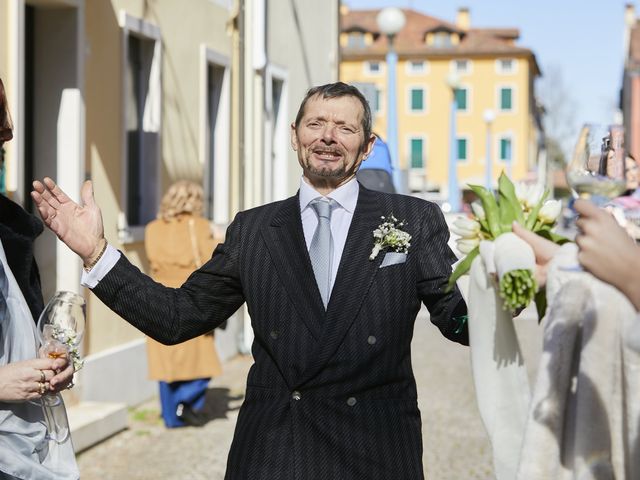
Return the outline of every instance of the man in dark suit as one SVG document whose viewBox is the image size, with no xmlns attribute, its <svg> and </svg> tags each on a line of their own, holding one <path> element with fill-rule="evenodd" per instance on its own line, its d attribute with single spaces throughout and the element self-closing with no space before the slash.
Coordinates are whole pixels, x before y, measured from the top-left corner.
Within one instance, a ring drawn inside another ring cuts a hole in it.
<svg viewBox="0 0 640 480">
<path fill-rule="evenodd" d="M 83 281 L 104 303 L 144 333 L 168 345 L 181 342 L 216 328 L 246 301 L 255 335 L 252 351 L 255 361 L 248 376 L 245 400 L 240 412 L 227 466 L 227 479 L 368 479 L 419 479 L 423 477 L 421 423 L 410 353 L 414 321 L 423 301 L 433 322 L 448 339 L 467 344 L 466 305 L 457 289 L 444 291 L 455 258 L 447 246 L 448 230 L 438 206 L 415 198 L 369 191 L 357 183 L 354 174 L 373 146 L 369 105 L 357 89 L 340 82 L 310 89 L 291 128 L 291 142 L 303 171 L 300 190 L 294 197 L 239 213 L 228 229 L 225 241 L 217 247 L 211 259 L 178 289 L 164 288 L 144 275 L 104 240 L 100 210 L 94 202 L 90 181 L 83 186 L 84 207 L 74 203 L 49 179 L 34 183 L 33 197 L 45 222 L 85 262 Z M 389 231 L 373 233 L 390 220 Z"/>
</svg>

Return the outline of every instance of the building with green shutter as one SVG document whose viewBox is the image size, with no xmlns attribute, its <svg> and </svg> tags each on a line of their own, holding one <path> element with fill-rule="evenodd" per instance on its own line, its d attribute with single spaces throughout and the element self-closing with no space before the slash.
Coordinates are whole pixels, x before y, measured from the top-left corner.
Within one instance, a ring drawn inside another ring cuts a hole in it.
<svg viewBox="0 0 640 480">
<path fill-rule="evenodd" d="M 450 122 L 452 95 L 455 95 L 457 108 L 456 119 L 457 171 L 460 188 L 465 188 L 467 183 L 485 184 L 487 157 L 491 162 L 491 176 L 494 186 L 501 171 L 506 171 L 516 180 L 534 181 L 537 175 L 542 133 L 534 93 L 534 81 L 540 71 L 533 52 L 516 44 L 520 32 L 514 28 L 475 28 L 471 26 L 469 9 L 460 8 L 455 24 L 404 8 L 406 23 L 395 39 L 394 44 L 398 55 L 397 78 L 398 162 L 409 192 L 430 192 L 430 197 L 448 198 L 448 166 L 452 142 Z M 341 50 L 340 79 L 363 87 L 372 105 L 375 131 L 386 139 L 387 70 L 385 60 L 388 44 L 376 23 L 377 10 L 349 10 L 343 6 L 341 13 Z M 456 79 L 456 87 L 452 88 L 452 79 Z"/>
</svg>

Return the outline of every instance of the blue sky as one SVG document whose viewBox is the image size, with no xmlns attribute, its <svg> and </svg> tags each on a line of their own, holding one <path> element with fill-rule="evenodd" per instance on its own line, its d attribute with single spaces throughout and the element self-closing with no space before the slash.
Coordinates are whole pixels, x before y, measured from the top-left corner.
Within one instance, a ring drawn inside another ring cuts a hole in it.
<svg viewBox="0 0 640 480">
<path fill-rule="evenodd" d="M 627 1 L 615 0 L 431 0 L 343 0 L 351 9 L 379 8 L 390 6 L 409 8 L 455 23 L 457 9 L 464 6 L 470 9 L 471 25 L 477 27 L 514 27 L 520 30 L 519 45 L 532 49 L 543 73 L 559 69 L 571 101 L 575 106 L 575 125 L 589 121 L 596 122 L 611 122 L 621 84 L 623 57 L 624 7 Z M 636 7 L 640 12 L 640 2 Z"/>
</svg>

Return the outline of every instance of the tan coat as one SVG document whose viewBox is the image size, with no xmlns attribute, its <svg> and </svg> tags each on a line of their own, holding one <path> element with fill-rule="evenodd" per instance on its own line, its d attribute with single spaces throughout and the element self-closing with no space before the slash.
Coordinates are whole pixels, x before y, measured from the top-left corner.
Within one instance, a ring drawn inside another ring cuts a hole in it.
<svg viewBox="0 0 640 480">
<path fill-rule="evenodd" d="M 148 224 L 145 230 L 145 248 L 150 264 L 152 278 L 168 287 L 179 287 L 195 269 L 210 258 L 213 250 L 219 241 L 213 238 L 209 223 L 205 218 L 182 214 L 180 217 L 167 221 L 159 219 Z M 168 382 L 214 377 L 221 374 L 221 365 L 214 346 L 214 339 L 212 335 L 204 335 L 174 346 L 165 346 L 147 337 L 147 349 L 150 379 Z"/>
</svg>

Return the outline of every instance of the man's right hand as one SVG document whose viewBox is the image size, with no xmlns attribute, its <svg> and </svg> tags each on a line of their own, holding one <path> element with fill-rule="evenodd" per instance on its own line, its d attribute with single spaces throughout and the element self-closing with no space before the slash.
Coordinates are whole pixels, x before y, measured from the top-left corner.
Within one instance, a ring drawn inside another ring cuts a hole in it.
<svg viewBox="0 0 640 480">
<path fill-rule="evenodd" d="M 101 210 L 95 202 L 92 181 L 87 181 L 82 185 L 81 194 L 83 205 L 79 205 L 69 198 L 52 179 L 45 177 L 43 181 L 34 181 L 31 194 L 40 215 L 46 225 L 73 251 L 81 257 L 85 265 L 91 265 L 102 251 L 105 243 L 104 232 Z"/>
</svg>

